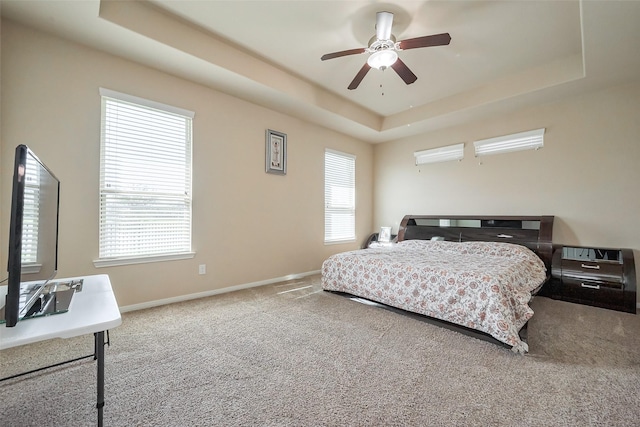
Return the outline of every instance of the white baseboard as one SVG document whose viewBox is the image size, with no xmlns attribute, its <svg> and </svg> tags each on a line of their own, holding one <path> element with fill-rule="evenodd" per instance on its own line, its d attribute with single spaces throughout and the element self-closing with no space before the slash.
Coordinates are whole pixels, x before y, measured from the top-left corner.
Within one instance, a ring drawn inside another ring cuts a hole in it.
<svg viewBox="0 0 640 427">
<path fill-rule="evenodd" d="M 288 275 L 286 276 L 238 285 L 202 292 L 163 299 L 125 306 L 120 307 L 121 313 L 129 312 L 139 310 L 180 302 L 207 297 L 221 294 L 250 288 L 291 280 L 297 279 L 320 273 L 320 270 Z"/>
</svg>

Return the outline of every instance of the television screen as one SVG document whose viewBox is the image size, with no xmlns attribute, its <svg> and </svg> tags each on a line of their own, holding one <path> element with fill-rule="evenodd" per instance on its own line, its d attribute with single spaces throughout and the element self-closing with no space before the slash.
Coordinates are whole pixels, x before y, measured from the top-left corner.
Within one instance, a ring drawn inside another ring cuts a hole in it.
<svg viewBox="0 0 640 427">
<path fill-rule="evenodd" d="M 54 175 L 27 146 L 21 145 L 16 148 L 12 192 L 8 260 L 8 285 L 3 317 L 9 327 L 13 326 L 22 318 L 42 309 L 44 285 L 54 277 L 57 271 L 58 243 L 59 192 L 60 186 L 59 181 Z"/>
</svg>

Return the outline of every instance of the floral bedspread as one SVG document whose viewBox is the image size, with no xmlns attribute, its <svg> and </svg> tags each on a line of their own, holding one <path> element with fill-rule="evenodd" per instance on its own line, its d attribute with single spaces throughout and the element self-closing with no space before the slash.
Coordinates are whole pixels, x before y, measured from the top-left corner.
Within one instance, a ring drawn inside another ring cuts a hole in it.
<svg viewBox="0 0 640 427">
<path fill-rule="evenodd" d="M 502 342 L 512 346 L 513 351 L 523 353 L 528 351 L 528 345 L 520 340 L 518 332 L 533 315 L 533 310 L 528 306 L 533 291 L 545 281 L 546 269 L 539 257 L 526 247 L 507 243 L 481 242 L 459 242 L 408 240 L 389 247 L 372 248 L 341 253 L 329 257 L 322 265 L 322 285 L 325 290 L 340 291 L 413 312 L 422 314 L 485 332 Z"/>
</svg>

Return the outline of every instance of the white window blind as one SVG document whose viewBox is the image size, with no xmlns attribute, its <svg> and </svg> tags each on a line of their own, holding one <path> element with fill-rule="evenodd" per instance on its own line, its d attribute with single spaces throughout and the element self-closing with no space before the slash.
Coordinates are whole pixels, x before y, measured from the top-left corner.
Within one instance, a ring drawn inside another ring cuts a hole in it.
<svg viewBox="0 0 640 427">
<path fill-rule="evenodd" d="M 102 101 L 101 155 L 100 166 L 100 234 L 99 259 L 151 257 L 191 252 L 191 220 L 192 196 L 191 192 L 192 136 L 192 112 L 103 89 L 101 89 Z"/>
<path fill-rule="evenodd" d="M 21 264 L 28 269 L 28 265 L 35 266 L 38 262 L 38 247 L 39 225 L 39 204 L 38 204 L 40 189 L 39 185 L 40 181 L 40 169 L 35 161 L 28 154 L 25 169 L 25 181 L 22 230 Z"/>
<path fill-rule="evenodd" d="M 415 161 L 416 165 L 420 165 L 430 163 L 442 162 L 456 160 L 462 160 L 464 156 L 464 143 L 458 144 L 414 152 Z"/>
<path fill-rule="evenodd" d="M 325 150 L 325 243 L 331 243 L 355 240 L 355 156 L 330 150 Z"/>
<path fill-rule="evenodd" d="M 545 128 L 535 130 L 481 140 L 475 141 L 474 144 L 476 156 L 490 155 L 508 152 L 524 150 L 538 150 L 544 146 L 544 136 Z"/>
</svg>

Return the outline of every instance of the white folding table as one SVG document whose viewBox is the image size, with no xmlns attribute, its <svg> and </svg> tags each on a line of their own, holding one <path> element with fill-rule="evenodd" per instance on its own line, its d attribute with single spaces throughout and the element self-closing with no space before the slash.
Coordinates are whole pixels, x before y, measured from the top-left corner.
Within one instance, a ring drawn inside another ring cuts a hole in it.
<svg viewBox="0 0 640 427">
<path fill-rule="evenodd" d="M 55 279 L 56 282 L 64 282 L 72 280 L 83 280 L 82 290 L 75 293 L 68 311 L 69 312 L 19 321 L 16 326 L 9 328 L 4 324 L 0 324 L 0 350 L 56 338 L 70 338 L 87 334 L 94 334 L 95 341 L 94 354 L 56 364 L 2 379 L 3 380 L 82 359 L 92 357 L 97 361 L 97 394 L 98 426 L 102 426 L 103 420 L 104 394 L 104 358 L 105 332 L 116 327 L 121 324 L 121 315 L 111 285 L 108 275 L 95 275 L 89 276 L 59 279 Z M 4 299 L 7 292 L 7 286 L 0 286 L 0 298 Z"/>
</svg>

